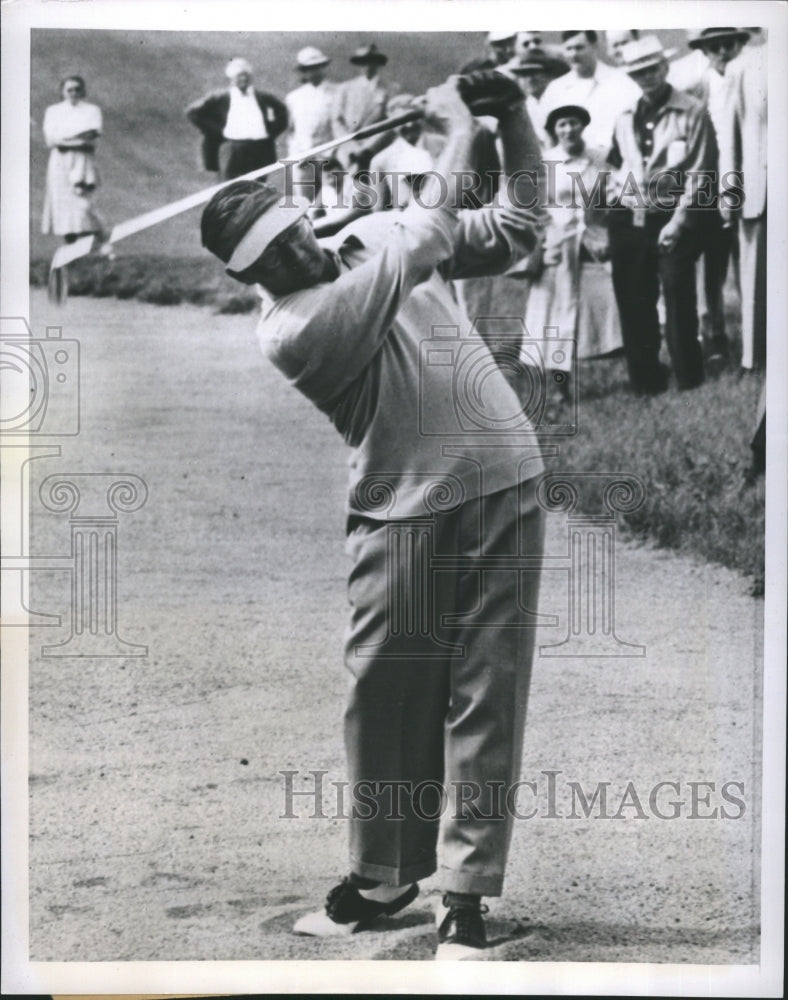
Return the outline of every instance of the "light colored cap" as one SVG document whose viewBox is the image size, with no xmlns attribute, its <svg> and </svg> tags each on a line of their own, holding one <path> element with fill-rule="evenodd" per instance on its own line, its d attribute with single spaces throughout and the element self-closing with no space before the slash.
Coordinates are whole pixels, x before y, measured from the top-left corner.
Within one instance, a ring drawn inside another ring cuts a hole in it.
<svg viewBox="0 0 788 1000">
<path fill-rule="evenodd" d="M 676 50 L 672 49 L 665 50 L 656 35 L 648 35 L 628 43 L 621 48 L 622 68 L 630 74 L 657 64 L 675 54 Z"/>
<path fill-rule="evenodd" d="M 285 205 L 277 201 L 261 214 L 235 247 L 231 258 L 226 265 L 226 269 L 237 273 L 242 272 L 252 265 L 263 253 L 271 241 L 305 215 L 310 206 L 309 200 L 301 196 L 292 196 Z"/>
<path fill-rule="evenodd" d="M 309 68 L 327 65 L 331 60 L 320 50 L 313 46 L 306 46 L 299 51 L 297 55 L 297 64 L 298 68 Z"/>
<path fill-rule="evenodd" d="M 487 43 L 492 44 L 501 43 L 505 41 L 515 39 L 517 35 L 517 31 L 489 31 L 487 38 Z"/>
<path fill-rule="evenodd" d="M 225 75 L 230 79 L 232 79 L 241 73 L 245 73 L 252 74 L 252 68 L 249 62 L 245 59 L 237 56 L 229 61 L 225 69 Z"/>
</svg>

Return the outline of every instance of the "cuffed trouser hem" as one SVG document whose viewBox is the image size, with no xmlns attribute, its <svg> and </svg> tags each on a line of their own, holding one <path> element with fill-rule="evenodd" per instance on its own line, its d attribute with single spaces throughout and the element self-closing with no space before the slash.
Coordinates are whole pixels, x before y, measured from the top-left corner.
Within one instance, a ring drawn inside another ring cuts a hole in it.
<svg viewBox="0 0 788 1000">
<path fill-rule="evenodd" d="M 504 874 L 485 874 L 453 870 L 442 866 L 438 873 L 438 880 L 442 890 L 448 892 L 455 892 L 486 896 L 502 896 Z"/>
<path fill-rule="evenodd" d="M 351 857 L 350 863 L 351 871 L 356 875 L 395 886 L 408 885 L 427 878 L 436 872 L 437 860 L 401 868 L 364 862 L 356 860 Z"/>
</svg>

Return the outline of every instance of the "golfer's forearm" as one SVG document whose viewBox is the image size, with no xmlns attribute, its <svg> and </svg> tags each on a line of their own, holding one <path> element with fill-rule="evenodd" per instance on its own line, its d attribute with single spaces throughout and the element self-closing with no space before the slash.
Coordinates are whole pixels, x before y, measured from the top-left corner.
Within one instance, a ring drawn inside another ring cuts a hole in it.
<svg viewBox="0 0 788 1000">
<path fill-rule="evenodd" d="M 447 189 L 445 181 L 451 181 L 452 175 L 468 169 L 470 164 L 470 155 L 473 139 L 473 124 L 469 122 L 467 126 L 463 125 L 453 129 L 448 134 L 445 145 L 437 160 L 434 171 L 429 174 L 420 191 L 420 203 L 435 206 L 446 201 L 447 190 L 454 190 L 452 185 Z M 445 179 L 443 184 L 439 178 Z"/>
<path fill-rule="evenodd" d="M 538 170 L 542 156 L 539 142 L 529 115 L 523 105 L 500 117 L 500 134 L 504 153 L 503 164 L 504 171 L 509 177 L 518 171 Z"/>
<path fill-rule="evenodd" d="M 539 199 L 539 179 L 542 156 L 539 141 L 524 105 L 510 111 L 500 119 L 500 132 L 503 149 L 503 164 L 504 172 L 507 177 L 516 179 L 509 192 L 511 199 L 520 206 L 532 208 L 536 207 Z"/>
</svg>

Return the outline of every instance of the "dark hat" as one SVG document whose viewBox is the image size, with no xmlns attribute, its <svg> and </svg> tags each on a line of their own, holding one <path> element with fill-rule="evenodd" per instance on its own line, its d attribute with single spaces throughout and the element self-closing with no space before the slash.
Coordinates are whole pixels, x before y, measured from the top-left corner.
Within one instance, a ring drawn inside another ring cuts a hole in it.
<svg viewBox="0 0 788 1000">
<path fill-rule="evenodd" d="M 591 117 L 589 111 L 581 105 L 569 104 L 555 107 L 550 110 L 547 116 L 545 124 L 545 129 L 552 137 L 555 125 L 559 119 L 567 117 L 575 117 L 580 120 L 584 128 L 590 123 Z"/>
<path fill-rule="evenodd" d="M 552 78 L 556 78 L 568 72 L 570 68 L 569 64 L 563 59 L 549 54 L 539 49 L 534 49 L 516 56 L 510 60 L 501 68 L 507 72 L 516 75 L 528 75 L 534 73 L 544 73 Z"/>
<path fill-rule="evenodd" d="M 375 64 L 381 66 L 386 65 L 389 58 L 379 51 L 374 43 L 366 45 L 359 47 L 350 58 L 350 62 L 355 65 L 366 65 Z"/>
<path fill-rule="evenodd" d="M 750 33 L 744 29 L 731 27 L 716 27 L 712 28 L 706 28 L 694 33 L 688 40 L 687 45 L 693 49 L 703 48 L 709 42 L 723 39 L 740 40 L 744 42 L 748 41 L 750 37 Z"/>
<path fill-rule="evenodd" d="M 309 205 L 308 199 L 295 196 L 283 201 L 281 193 L 274 186 L 253 180 L 240 180 L 222 188 L 211 199 L 203 211 L 201 219 L 201 234 L 203 246 L 225 263 L 228 273 L 237 274 L 246 270 L 259 258 L 271 241 L 305 214 Z"/>
</svg>

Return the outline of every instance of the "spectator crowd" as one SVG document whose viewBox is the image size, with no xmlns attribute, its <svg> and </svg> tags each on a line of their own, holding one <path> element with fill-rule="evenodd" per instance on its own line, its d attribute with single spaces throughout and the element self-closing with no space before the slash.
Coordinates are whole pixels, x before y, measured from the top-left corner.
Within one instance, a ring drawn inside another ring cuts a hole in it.
<svg viewBox="0 0 788 1000">
<path fill-rule="evenodd" d="M 766 349 L 766 44 L 760 28 L 709 27 L 687 34 L 688 54 L 676 59 L 655 34 L 628 30 L 565 30 L 560 44 L 547 44 L 541 31 L 490 31 L 483 54 L 457 69 L 458 73 L 496 70 L 518 83 L 542 149 L 548 219 L 539 247 L 509 270 L 525 294 L 524 322 L 529 335 L 540 336 L 546 327 L 576 341 L 579 360 L 624 355 L 632 390 L 645 396 L 663 392 L 672 375 L 679 390 L 691 390 L 724 366 L 736 366 L 742 374 L 764 370 Z M 335 229 L 360 209 L 402 209 L 415 197 L 440 154 L 440 139 L 414 120 L 365 140 L 345 141 L 321 155 L 310 155 L 314 148 L 420 106 L 418 99 L 387 79 L 388 56 L 373 42 L 348 54 L 357 75 L 341 83 L 330 80 L 332 60 L 313 44 L 303 47 L 295 58 L 299 84 L 282 98 L 254 86 L 254 69 L 245 58 L 232 58 L 226 67 L 227 86 L 189 104 L 185 116 L 200 131 L 202 165 L 226 181 L 287 158 L 290 181 L 310 196 L 313 219 Z M 49 108 L 43 125 L 50 154 L 44 229 L 71 241 L 89 231 L 105 237 L 105 226 L 90 201 L 100 179 L 93 158 L 101 130 L 101 109 L 85 101 L 85 80 L 73 75 L 62 82 L 62 103 Z M 464 196 L 464 206 L 474 208 L 495 199 L 501 176 L 501 145 L 495 118 L 477 117 L 471 162 L 480 184 Z M 496 283 L 485 278 L 456 283 L 468 312 L 496 314 Z M 735 289 L 741 312 L 741 343 L 731 340 L 723 294 L 726 283 Z M 361 175 L 372 195 L 364 205 L 352 196 Z M 671 369 L 660 361 L 664 341 Z"/>
</svg>

